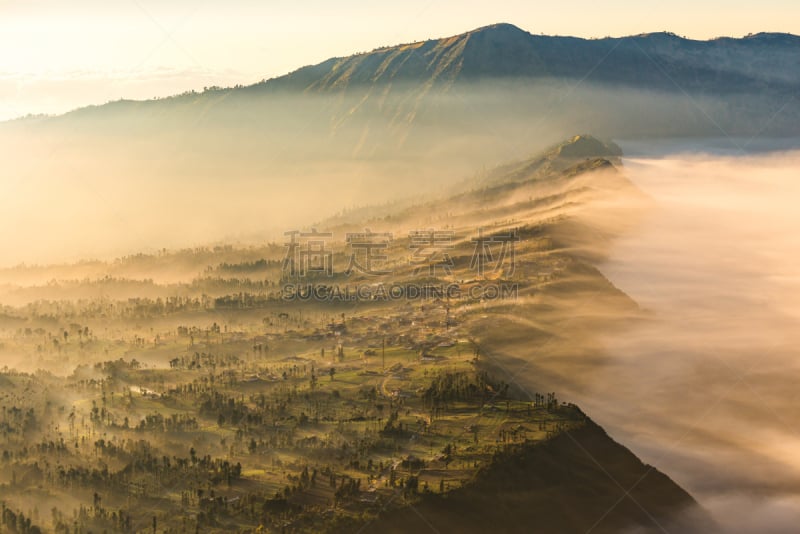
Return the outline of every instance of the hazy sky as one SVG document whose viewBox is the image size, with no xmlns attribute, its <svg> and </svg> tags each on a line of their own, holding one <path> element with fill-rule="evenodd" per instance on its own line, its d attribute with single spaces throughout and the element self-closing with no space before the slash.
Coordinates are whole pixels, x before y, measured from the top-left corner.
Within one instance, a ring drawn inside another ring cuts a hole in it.
<svg viewBox="0 0 800 534">
<path fill-rule="evenodd" d="M 570 2 L 533 2 L 529 0 L 405 0 L 401 2 L 331 1 L 316 0 L 282 1 L 229 0 L 223 3 L 206 0 L 0 0 L 0 119 L 41 112 L 60 112 L 82 105 L 122 98 L 143 98 L 166 95 L 210 85 L 250 83 L 334 56 L 373 49 L 378 46 L 451 35 L 495 22 L 510 22 L 530 32 L 591 37 L 614 36 L 665 30 L 700 39 L 723 35 L 741 36 L 750 32 L 773 31 L 800 33 L 800 3 L 795 0 L 763 0 L 757 4 L 740 0 L 610 0 L 600 4 L 589 0 L 574 0 Z"/>
</svg>

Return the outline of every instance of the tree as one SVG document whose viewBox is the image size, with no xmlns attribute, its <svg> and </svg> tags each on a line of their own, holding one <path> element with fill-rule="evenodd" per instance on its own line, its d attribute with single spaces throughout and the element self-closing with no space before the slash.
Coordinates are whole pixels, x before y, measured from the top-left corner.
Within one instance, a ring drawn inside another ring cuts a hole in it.
<svg viewBox="0 0 800 534">
<path fill-rule="evenodd" d="M 310 379 L 310 389 L 313 390 L 316 388 L 317 382 L 317 378 L 315 373 L 313 369 L 312 368 Z"/>
</svg>

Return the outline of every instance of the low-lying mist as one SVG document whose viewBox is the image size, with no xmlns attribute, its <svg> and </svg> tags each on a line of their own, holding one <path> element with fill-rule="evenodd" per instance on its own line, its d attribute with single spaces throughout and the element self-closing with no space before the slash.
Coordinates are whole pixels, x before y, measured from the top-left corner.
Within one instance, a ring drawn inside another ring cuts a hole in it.
<svg viewBox="0 0 800 534">
<path fill-rule="evenodd" d="M 601 270 L 645 310 L 645 320 L 631 321 L 624 332 L 605 336 L 604 346 L 610 361 L 596 369 L 591 385 L 577 400 L 598 421 L 645 460 L 666 472 L 708 507 L 728 532 L 792 532 L 800 520 L 800 409 L 797 385 L 800 381 L 800 278 L 796 269 L 800 258 L 800 184 L 797 180 L 800 151 L 753 156 L 669 155 L 654 159 L 630 159 L 625 162 L 629 178 L 654 200 L 654 207 L 639 229 L 617 242 Z"/>
<path fill-rule="evenodd" d="M 356 86 L 329 92 L 261 87 L 218 89 L 144 102 L 123 101 L 78 110 L 63 116 L 0 123 L 0 157 L 3 163 L 0 179 L 0 266 L 107 258 L 144 251 L 236 241 L 257 243 L 356 206 L 373 205 L 411 196 L 433 198 L 443 189 L 486 169 L 531 155 L 561 140 L 583 132 L 608 137 L 668 135 L 709 135 L 719 123 L 730 131 L 777 126 L 744 120 L 720 99 L 609 86 L 585 81 L 530 79 L 443 83 L 436 85 L 408 83 Z M 773 116 L 775 104 L 753 97 L 736 108 L 757 117 Z M 713 123 L 698 114 L 698 107 L 714 119 Z"/>
</svg>

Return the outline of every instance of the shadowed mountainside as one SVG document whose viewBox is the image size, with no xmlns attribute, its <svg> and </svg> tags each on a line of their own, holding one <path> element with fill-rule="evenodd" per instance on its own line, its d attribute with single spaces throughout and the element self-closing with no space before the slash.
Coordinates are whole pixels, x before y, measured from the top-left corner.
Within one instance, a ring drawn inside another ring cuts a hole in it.
<svg viewBox="0 0 800 534">
<path fill-rule="evenodd" d="M 391 511 L 365 527 L 363 532 L 437 532 L 454 531 L 468 533 L 490 532 L 500 529 L 504 532 L 582 533 L 653 532 L 716 532 L 713 522 L 689 494 L 656 468 L 642 463 L 632 452 L 615 441 L 600 427 L 589 419 L 583 427 L 564 432 L 545 442 L 498 454 L 490 466 L 481 470 L 472 484 L 444 495 L 428 495 L 412 506 Z"/>
<path fill-rule="evenodd" d="M 314 91 L 340 90 L 359 85 L 388 84 L 409 80 L 430 84 L 472 81 L 477 79 L 506 77 L 582 79 L 590 74 L 594 80 L 635 87 L 652 87 L 672 91 L 679 87 L 727 93 L 761 90 L 770 85 L 777 90 L 796 91 L 800 80 L 800 37 L 789 34 L 762 33 L 741 38 L 719 38 L 707 41 L 691 40 L 666 32 L 602 39 L 533 35 L 511 24 L 494 24 L 456 36 L 376 49 L 369 53 L 342 58 L 333 58 L 317 65 L 302 68 L 286 76 L 262 82 L 253 87 L 271 88 L 276 87 Z"/>
</svg>

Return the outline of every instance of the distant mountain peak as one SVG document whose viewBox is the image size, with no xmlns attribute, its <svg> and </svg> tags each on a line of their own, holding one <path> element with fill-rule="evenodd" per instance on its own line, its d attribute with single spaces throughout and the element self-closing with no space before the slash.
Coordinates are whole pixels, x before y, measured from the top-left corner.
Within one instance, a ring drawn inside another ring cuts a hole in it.
<svg viewBox="0 0 800 534">
<path fill-rule="evenodd" d="M 599 169 L 613 167 L 612 161 L 616 161 L 623 155 L 620 147 L 611 141 L 604 141 L 588 134 L 579 134 L 553 146 L 548 149 L 524 160 L 515 162 L 498 167 L 478 179 L 477 183 L 479 187 L 491 187 L 509 184 L 516 184 L 532 180 L 555 177 L 566 171 L 571 170 L 572 175 Z"/>
<path fill-rule="evenodd" d="M 459 78 L 499 77 L 540 74 L 541 59 L 537 55 L 532 35 L 511 23 L 496 23 L 453 36 L 377 48 L 370 52 L 329 60 L 318 65 L 305 67 L 272 82 L 313 91 L 342 90 L 358 85 L 387 84 L 400 81 L 409 81 L 419 84 L 427 91 L 433 85 L 445 86 Z"/>
<path fill-rule="evenodd" d="M 619 146 L 610 141 L 606 142 L 602 141 L 591 135 L 585 134 L 575 136 L 553 148 L 552 153 L 559 156 L 569 158 L 617 157 L 622 156 L 622 151 Z"/>
<path fill-rule="evenodd" d="M 758 32 L 760 33 L 746 35 L 743 39 L 754 41 L 758 41 L 778 43 L 796 43 L 800 41 L 800 36 L 789 33 L 777 32 Z"/>
<path fill-rule="evenodd" d="M 510 23 L 501 22 L 477 28 L 459 35 L 462 35 L 484 33 L 498 33 L 502 32 L 509 33 L 516 33 L 524 35 L 530 35 L 528 32 Z"/>
<path fill-rule="evenodd" d="M 661 39 L 668 40 L 684 40 L 685 38 L 680 36 L 673 32 L 665 31 L 659 32 L 651 32 L 643 33 L 636 35 L 636 37 L 647 38 Z"/>
<path fill-rule="evenodd" d="M 491 79 L 585 79 L 589 73 L 592 81 L 673 91 L 675 80 L 683 87 L 705 91 L 714 94 L 750 86 L 760 92 L 764 81 L 798 79 L 796 54 L 800 39 L 794 35 L 761 33 L 741 39 L 723 38 L 706 41 L 689 39 L 668 31 L 643 33 L 627 38 L 590 39 L 534 35 L 508 22 L 498 22 L 453 36 L 378 48 L 370 52 L 330 60 L 315 66 L 306 67 L 273 82 L 275 86 L 316 92 L 380 86 L 382 90 L 399 82 L 416 85 L 421 95 L 437 87 L 447 90 L 454 84 Z M 742 61 L 742 51 L 749 47 L 749 51 L 764 57 L 757 58 L 758 72 L 748 66 L 756 63 Z M 646 47 L 646 52 L 633 44 L 637 42 Z M 617 48 L 615 43 L 630 41 Z M 653 61 L 668 67 L 659 68 Z M 414 115 L 413 110 L 403 116 Z"/>
<path fill-rule="evenodd" d="M 522 113 L 540 114 L 549 97 L 566 114 L 574 103 L 567 88 L 633 89 L 646 92 L 643 96 L 670 94 L 684 100 L 687 93 L 694 99 L 734 98 L 734 105 L 721 107 L 713 121 L 705 121 L 688 108 L 682 119 L 688 132 L 716 132 L 711 122 L 731 132 L 761 133 L 760 125 L 768 124 L 773 131 L 796 133 L 797 100 L 792 98 L 800 87 L 800 36 L 780 33 L 760 33 L 742 38 L 721 37 L 709 40 L 688 39 L 669 32 L 643 33 L 635 36 L 594 39 L 565 36 L 534 35 L 509 22 L 497 22 L 453 36 L 382 47 L 349 56 L 332 58 L 250 86 L 212 90 L 202 93 L 188 92 L 173 98 L 147 102 L 122 102 L 85 109 L 72 116 L 143 116 L 143 112 L 168 110 L 170 105 L 203 100 L 203 109 L 231 109 L 245 104 L 250 96 L 296 95 L 301 98 L 324 94 L 340 100 L 330 100 L 325 123 L 339 136 L 345 124 L 353 124 L 356 139 L 378 138 L 371 123 L 378 117 L 385 120 L 392 139 L 399 145 L 417 142 L 409 131 L 424 118 L 429 125 L 451 116 L 459 125 L 472 124 L 482 133 L 484 110 L 466 107 L 460 112 L 453 112 L 459 101 L 448 96 L 464 97 L 479 89 L 491 100 L 496 94 L 515 93 L 507 102 L 501 99 L 498 111 L 516 107 Z M 598 115 L 615 124 L 652 122 L 640 119 L 648 110 L 631 111 L 631 120 L 611 118 L 612 111 L 586 101 L 586 114 L 568 129 L 600 129 Z M 632 128 L 647 135 L 658 129 L 655 125 Z M 665 131 L 674 133 L 671 114 Z M 190 114 L 194 109 L 180 105 L 175 107 Z M 354 141 L 360 154 L 365 143 Z M 623 97 L 614 104 L 627 108 Z M 534 91 L 546 98 L 530 99 Z"/>
</svg>

